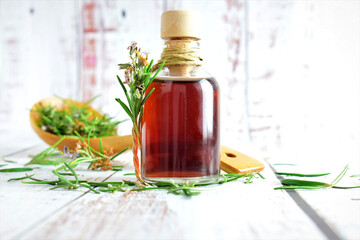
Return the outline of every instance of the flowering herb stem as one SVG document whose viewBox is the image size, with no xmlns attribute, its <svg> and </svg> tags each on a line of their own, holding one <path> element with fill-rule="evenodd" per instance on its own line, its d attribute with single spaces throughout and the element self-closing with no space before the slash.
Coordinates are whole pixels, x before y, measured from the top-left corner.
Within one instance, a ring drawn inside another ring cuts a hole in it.
<svg viewBox="0 0 360 240">
<path fill-rule="evenodd" d="M 153 64 L 153 59 L 148 63 L 148 53 L 144 52 L 141 53 L 141 49 L 138 47 L 136 42 L 132 42 L 128 48 L 131 61 L 130 63 L 119 64 L 120 70 L 125 70 L 125 81 L 123 82 L 117 74 L 117 79 L 126 97 L 127 104 L 123 102 L 119 97 L 115 99 L 131 119 L 133 124 L 132 132 L 133 134 L 133 150 L 135 171 L 137 178 L 141 183 L 145 184 L 141 177 L 140 164 L 140 160 L 138 154 L 138 149 L 141 149 L 141 119 L 142 117 L 144 104 L 154 91 L 154 88 L 147 91 L 148 88 L 161 70 L 165 63 L 165 60 L 154 75 L 152 75 L 151 68 Z M 128 90 L 125 85 L 126 83 L 128 87 Z"/>
</svg>

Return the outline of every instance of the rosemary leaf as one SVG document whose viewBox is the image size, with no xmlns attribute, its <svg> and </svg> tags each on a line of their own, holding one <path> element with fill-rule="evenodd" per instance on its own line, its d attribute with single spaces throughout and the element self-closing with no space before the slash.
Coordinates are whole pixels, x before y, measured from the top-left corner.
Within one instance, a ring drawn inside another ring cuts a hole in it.
<svg viewBox="0 0 360 240">
<path fill-rule="evenodd" d="M 73 173 L 69 173 L 57 172 L 60 174 L 64 176 L 74 176 L 74 174 Z"/>
<path fill-rule="evenodd" d="M 86 183 L 80 183 L 80 186 L 83 186 L 89 189 L 97 194 L 100 194 L 100 192 L 96 190 L 88 184 Z"/>
<path fill-rule="evenodd" d="M 26 168 L 20 167 L 18 168 L 12 168 L 0 169 L 0 172 L 22 172 L 31 171 L 34 169 L 32 168 Z"/>
<path fill-rule="evenodd" d="M 113 160 L 114 159 L 121 154 L 130 149 L 130 147 L 128 147 L 126 148 L 112 157 L 109 159 Z"/>
<path fill-rule="evenodd" d="M 349 169 L 349 165 L 346 165 L 344 169 L 338 176 L 331 184 L 333 186 L 337 184 L 345 175 L 348 169 Z"/>
<path fill-rule="evenodd" d="M 126 105 L 126 104 L 121 101 L 122 100 L 118 98 L 114 99 L 119 103 L 128 115 L 134 122 L 136 120 L 134 119 L 132 114 L 130 110 Z"/>
<path fill-rule="evenodd" d="M 151 82 L 149 84 L 153 81 L 161 70 L 165 64 L 165 59 L 157 71 L 151 79 Z"/>
<path fill-rule="evenodd" d="M 281 182 L 282 184 L 292 186 L 301 186 L 318 187 L 323 187 L 321 188 L 331 187 L 331 185 L 326 183 L 314 181 L 299 180 L 295 179 L 283 179 Z"/>
<path fill-rule="evenodd" d="M 70 170 L 75 178 L 76 182 L 76 184 L 79 184 L 78 176 L 77 175 L 73 168 L 68 164 L 66 163 L 64 163 L 66 167 Z"/>
<path fill-rule="evenodd" d="M 31 161 L 25 164 L 26 165 L 36 164 L 43 165 L 57 165 L 66 161 L 69 158 L 61 157 L 57 157 L 63 154 L 59 152 L 55 152 L 58 145 L 59 144 L 65 139 L 65 136 L 64 136 L 53 145 L 49 147 L 35 156 L 33 157 Z"/>
<path fill-rule="evenodd" d="M 117 76 L 118 81 L 122 88 L 126 96 L 128 103 L 130 107 L 131 111 L 134 111 L 132 101 L 131 101 L 128 93 L 123 83 L 118 75 Z M 129 64 L 128 64 L 129 66 L 131 65 Z"/>
<path fill-rule="evenodd" d="M 60 180 L 66 183 L 72 187 L 75 188 L 77 188 L 77 186 L 72 183 L 61 175 L 55 170 L 52 171 L 52 172 L 59 177 Z"/>
<path fill-rule="evenodd" d="M 152 93 L 154 92 L 155 88 L 154 88 L 152 89 L 151 89 L 149 93 L 145 96 L 140 105 L 140 107 L 144 105 L 145 102 Z"/>
<path fill-rule="evenodd" d="M 325 176 L 330 174 L 330 173 L 314 174 L 307 174 L 295 173 L 279 172 L 275 172 L 275 174 L 280 175 L 292 176 L 307 177 L 312 177 Z"/>
<path fill-rule="evenodd" d="M 331 186 L 334 188 L 343 189 L 347 189 L 360 188 L 360 186 L 349 186 L 345 187 L 341 186 Z"/>
<path fill-rule="evenodd" d="M 122 171 L 123 170 L 121 166 L 112 166 L 112 170 L 115 171 Z"/>
<path fill-rule="evenodd" d="M 100 149 L 100 153 L 103 154 L 104 154 L 103 147 L 102 140 L 100 137 L 99 141 Z"/>
<path fill-rule="evenodd" d="M 308 186 L 297 186 L 293 185 L 295 186 L 283 186 L 274 188 L 275 190 L 282 189 L 324 189 L 324 187 Z"/>
<path fill-rule="evenodd" d="M 12 178 L 8 180 L 8 182 L 13 181 L 21 180 L 25 179 L 29 179 L 28 178 L 33 176 L 36 174 L 33 174 L 29 176 L 27 175 L 23 177 L 16 178 Z"/>
</svg>

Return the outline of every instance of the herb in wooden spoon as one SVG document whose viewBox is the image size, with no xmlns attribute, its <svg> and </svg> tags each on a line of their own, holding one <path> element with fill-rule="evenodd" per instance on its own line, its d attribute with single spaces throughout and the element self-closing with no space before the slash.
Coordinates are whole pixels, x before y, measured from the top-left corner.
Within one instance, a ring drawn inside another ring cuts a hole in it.
<svg viewBox="0 0 360 240">
<path fill-rule="evenodd" d="M 124 121 L 115 121 L 106 114 L 100 117 L 96 115 L 92 110 L 91 112 L 89 105 L 96 97 L 95 97 L 90 100 L 80 107 L 75 105 L 70 100 L 62 99 L 64 103 L 69 107 L 65 109 L 57 109 L 53 106 L 40 104 L 36 109 L 40 116 L 38 124 L 39 127 L 48 132 L 60 136 L 76 136 L 75 132 L 78 132 L 82 136 L 87 136 L 91 129 L 93 137 L 104 137 L 117 135 L 117 125 Z"/>
</svg>

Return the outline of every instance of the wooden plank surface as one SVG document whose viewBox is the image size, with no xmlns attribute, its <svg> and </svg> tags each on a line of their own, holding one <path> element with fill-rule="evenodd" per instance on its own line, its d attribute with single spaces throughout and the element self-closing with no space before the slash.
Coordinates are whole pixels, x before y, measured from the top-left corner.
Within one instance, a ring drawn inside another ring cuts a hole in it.
<svg viewBox="0 0 360 240">
<path fill-rule="evenodd" d="M 84 187 L 76 191 L 50 191 L 48 185 L 32 185 L 24 184 L 19 181 L 7 182 L 7 179 L 25 176 L 23 171 L 18 173 L 1 173 L 0 176 L 0 211 L 1 215 L 0 220 L 0 235 L 1 239 L 17 239 L 17 235 L 22 232 L 33 227 L 40 222 L 45 221 L 45 219 L 73 201 L 87 194 L 90 191 Z M 7 160 L 13 161 L 16 163 L 8 163 L 6 167 L 17 167 L 22 166 L 31 159 L 28 154 L 36 154 L 48 147 L 42 143 L 40 146 L 23 151 L 4 158 Z M 112 175 L 114 171 L 104 172 L 79 170 L 79 177 L 90 179 L 94 181 L 102 181 Z M 50 173 L 53 167 L 49 166 L 43 166 L 27 174 L 36 173 L 36 177 L 43 179 L 55 180 L 54 174 Z M 38 167 L 36 164 L 29 167 Z"/>
<path fill-rule="evenodd" d="M 293 192 L 298 198 L 293 197 L 283 190 L 274 190 L 273 188 L 281 185 L 267 163 L 264 172 L 265 180 L 255 180 L 252 184 L 244 185 L 244 180 L 212 187 L 198 196 L 191 198 L 169 194 L 162 190 L 143 192 L 117 193 L 113 194 L 105 193 L 98 195 L 83 189 L 71 191 L 61 189 L 50 191 L 48 186 L 36 185 L 27 185 L 20 182 L 6 182 L 8 178 L 23 176 L 25 173 L 0 173 L 0 235 L 2 239 L 98 239 L 102 238 L 115 239 L 222 239 L 244 238 L 249 239 L 322 239 L 331 238 L 356 239 L 359 235 L 359 189 L 340 190 L 336 189 L 309 191 L 305 190 Z M 80 178 L 91 179 L 95 181 L 119 181 L 123 179 L 134 179 L 134 176 L 123 176 L 124 173 L 133 172 L 130 152 L 119 157 L 118 161 L 126 166 L 124 172 L 103 172 L 78 170 Z M 29 160 L 29 154 L 34 154 L 45 148 L 44 143 L 35 148 L 27 149 L 4 159 L 15 161 L 5 167 L 21 166 Z M 275 166 L 278 171 L 309 172 L 308 166 Z M 42 167 L 35 170 L 39 178 L 55 179 L 50 172 L 52 167 Z M 347 177 L 338 185 L 349 186 L 358 184 L 359 179 Z M 316 180 L 330 182 L 339 172 L 333 171 L 333 174 Z M 318 173 L 335 169 L 328 167 L 323 169 L 312 170 Z M 356 167 L 349 170 L 349 175 L 358 173 Z M 19 226 L 19 218 L 23 223 Z"/>
<path fill-rule="evenodd" d="M 162 190 L 142 192 L 117 193 L 113 194 L 104 193 L 99 195 L 80 190 L 76 191 L 59 190 L 53 191 L 48 190 L 48 186 L 30 186 L 18 182 L 6 183 L 7 178 L 23 175 L 23 173 L 8 173 L 0 175 L 2 196 L 0 204 L 1 215 L 0 236 L 4 239 L 153 239 L 235 239 L 239 238 L 254 239 L 274 238 L 279 239 L 324 239 L 323 234 L 289 196 L 286 192 L 272 190 L 280 183 L 268 166 L 263 173 L 267 180 L 257 180 L 251 184 L 245 185 L 243 180 L 213 187 L 198 196 L 191 198 L 169 194 Z M 131 163 L 131 154 L 123 156 L 122 160 L 126 163 L 126 171 L 113 174 L 107 181 L 119 181 L 124 178 L 123 173 L 133 171 Z M 108 172 L 80 171 L 81 178 L 90 178 L 101 181 L 112 174 Z M 9 158 L 17 161 L 19 165 L 27 161 L 26 154 L 39 149 L 34 149 Z M 39 176 L 50 178 L 49 167 L 42 168 L 37 171 Z M 18 225 L 21 218 L 22 224 Z"/>
</svg>

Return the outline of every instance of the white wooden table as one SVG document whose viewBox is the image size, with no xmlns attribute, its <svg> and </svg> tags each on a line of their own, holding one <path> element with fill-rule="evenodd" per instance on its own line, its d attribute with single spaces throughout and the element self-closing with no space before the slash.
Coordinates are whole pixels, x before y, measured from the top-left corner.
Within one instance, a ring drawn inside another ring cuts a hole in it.
<svg viewBox="0 0 360 240">
<path fill-rule="evenodd" d="M 24 184 L 19 181 L 7 182 L 9 178 L 25 176 L 25 173 L 0 173 L 0 239 L 152 239 L 360 239 L 360 189 L 343 190 L 339 189 L 288 191 L 273 189 L 281 184 L 273 171 L 274 166 L 270 167 L 266 161 L 266 167 L 263 173 L 265 180 L 256 180 L 251 184 L 244 184 L 244 180 L 211 187 L 200 195 L 191 198 L 169 194 L 165 190 L 144 191 L 146 192 L 106 193 L 96 194 L 84 188 L 70 191 L 61 189 L 49 191 L 49 186 Z M 4 151 L 5 159 L 15 161 L 1 168 L 22 166 L 30 160 L 29 154 L 36 154 L 47 146 L 35 138 L 30 144 L 17 147 L 10 144 Z M 134 177 L 122 175 L 133 170 L 130 151 L 118 158 L 125 166 L 125 170 L 118 172 L 110 171 L 104 172 L 79 170 L 80 178 L 96 181 L 117 181 Z M 56 179 L 51 172 L 52 166 L 42 166 L 34 171 L 39 178 Z M 359 185 L 359 178 L 347 178 L 340 185 Z M 315 178 L 319 181 L 331 182 L 341 170 L 341 169 L 327 177 Z M 281 171 L 289 166 L 276 166 Z M 2 159 L 0 164 L 5 164 Z"/>
</svg>

